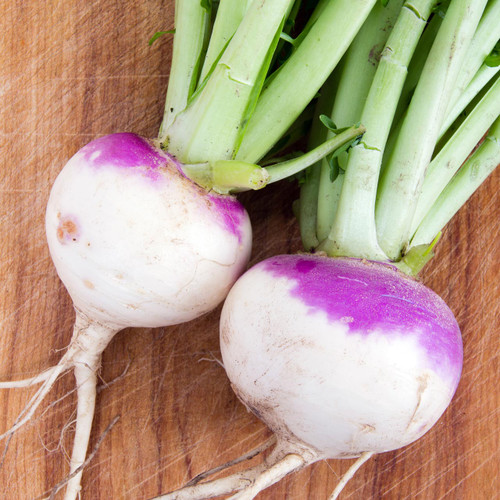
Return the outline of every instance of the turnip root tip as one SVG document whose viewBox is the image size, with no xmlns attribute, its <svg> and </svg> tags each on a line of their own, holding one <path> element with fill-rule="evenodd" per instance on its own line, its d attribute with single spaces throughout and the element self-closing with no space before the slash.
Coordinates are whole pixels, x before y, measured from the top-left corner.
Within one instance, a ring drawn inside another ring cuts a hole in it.
<svg viewBox="0 0 500 500">
<path fill-rule="evenodd" d="M 97 441 L 92 451 L 88 455 L 83 463 L 65 478 L 53 487 L 51 491 L 50 495 L 47 500 L 51 500 L 55 499 L 55 496 L 60 489 L 66 485 L 69 481 L 83 470 L 87 464 L 89 464 L 99 449 L 106 436 L 111 430 L 120 418 L 120 416 L 116 416 L 107 427 L 101 435 Z"/>
<path fill-rule="evenodd" d="M 76 381 L 77 391 L 77 411 L 76 426 L 70 468 L 70 474 L 74 473 L 85 461 L 94 412 L 96 392 L 97 374 L 100 367 L 102 352 L 117 332 L 117 330 L 89 320 L 83 313 L 77 310 L 72 340 L 67 351 L 57 365 L 45 371 L 39 376 L 28 380 L 44 380 L 44 382 L 19 415 L 14 425 L 5 433 L 1 435 L 0 439 L 8 438 L 31 419 L 37 409 L 49 392 L 60 375 L 64 372 L 73 369 Z M 73 475 L 67 484 L 65 499 L 70 500 L 76 498 L 80 489 L 80 484 L 82 469 Z M 4 383 L 5 388 L 10 383 Z"/>
<path fill-rule="evenodd" d="M 30 378 L 23 379 L 19 380 L 0 382 L 0 389 L 23 388 L 29 387 L 43 382 L 47 380 L 58 366 L 53 366 L 38 374 Z"/>
<path fill-rule="evenodd" d="M 230 494 L 236 491 L 240 491 L 252 484 L 255 480 L 266 468 L 266 464 L 259 464 L 239 472 L 217 479 L 189 486 L 186 486 L 167 494 L 156 497 L 150 500 L 201 500 Z"/>
<path fill-rule="evenodd" d="M 367 461 L 373 456 L 373 452 L 365 452 L 351 465 L 345 474 L 344 474 L 329 498 L 329 500 L 335 500 L 337 499 L 347 483 L 355 474 L 363 464 Z"/>
</svg>

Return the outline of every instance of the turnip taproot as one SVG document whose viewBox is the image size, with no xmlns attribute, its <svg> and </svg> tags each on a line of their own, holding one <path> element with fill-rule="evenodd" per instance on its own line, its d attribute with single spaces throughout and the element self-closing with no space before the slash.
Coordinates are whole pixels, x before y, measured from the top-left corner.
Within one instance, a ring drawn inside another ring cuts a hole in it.
<svg viewBox="0 0 500 500">
<path fill-rule="evenodd" d="M 302 457 L 301 467 L 321 459 L 362 457 L 400 448 L 416 440 L 432 427 L 450 403 L 459 381 L 462 367 L 462 344 L 460 332 L 453 314 L 442 300 L 428 288 L 388 265 L 364 261 L 304 255 L 284 256 L 268 259 L 250 269 L 234 286 L 227 298 L 221 316 L 221 348 L 224 365 L 233 388 L 243 403 L 269 426 L 278 439 L 274 460 L 287 460 L 290 455 Z M 297 469 L 297 463 L 291 462 L 291 470 Z M 267 484 L 274 482 L 270 474 Z"/>
<path fill-rule="evenodd" d="M 200 499 L 241 490 L 234 498 L 249 499 L 287 474 L 323 459 L 359 457 L 331 497 L 336 498 L 350 475 L 373 454 L 398 449 L 418 439 L 433 426 L 448 406 L 457 388 L 462 368 L 462 341 L 459 327 L 452 312 L 440 297 L 422 284 L 390 265 L 362 260 L 303 254 L 272 257 L 254 266 L 237 281 L 226 298 L 220 319 L 220 339 L 223 364 L 235 393 L 247 408 L 266 423 L 276 436 L 276 445 L 264 463 L 231 476 L 187 487 L 159 498 L 163 500 Z"/>
</svg>

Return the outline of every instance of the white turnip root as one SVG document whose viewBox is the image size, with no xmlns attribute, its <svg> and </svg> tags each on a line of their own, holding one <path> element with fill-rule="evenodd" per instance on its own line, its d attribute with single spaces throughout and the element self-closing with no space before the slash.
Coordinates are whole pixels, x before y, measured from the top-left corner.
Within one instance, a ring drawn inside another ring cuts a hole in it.
<svg viewBox="0 0 500 500">
<path fill-rule="evenodd" d="M 180 164 L 144 139 L 132 134 L 122 133 L 97 139 L 80 150 L 67 164 L 54 184 L 47 208 L 46 229 L 49 248 L 59 275 L 67 288 L 77 309 L 96 320 L 120 329 L 129 326 L 159 327 L 189 321 L 211 310 L 222 301 L 233 283 L 246 266 L 250 254 L 251 232 L 249 218 L 241 204 L 231 197 L 206 192 L 183 175 Z"/>
<path fill-rule="evenodd" d="M 389 266 L 365 261 L 301 255 L 273 257 L 255 266 L 238 281 L 227 297 L 221 317 L 221 348 L 225 369 L 238 397 L 275 432 L 282 456 L 293 454 L 303 457 L 303 465 L 319 459 L 356 457 L 397 449 L 416 440 L 432 427 L 450 403 L 458 384 L 462 366 L 462 342 L 459 328 L 451 311 L 440 297 L 420 283 Z"/>
<path fill-rule="evenodd" d="M 221 349 L 225 368 L 236 392 L 251 410 L 265 420 L 275 432 L 300 446 L 304 443 L 322 458 L 355 457 L 366 451 L 382 452 L 399 448 L 417 439 L 431 427 L 449 404 L 459 381 L 462 363 L 462 344 L 459 328 L 449 308 L 434 292 L 394 268 L 365 261 L 302 255 L 273 257 L 255 266 L 236 283 L 226 300 L 221 317 Z"/>
<path fill-rule="evenodd" d="M 254 266 L 236 282 L 226 299 L 221 315 L 220 338 L 223 363 L 233 389 L 245 406 L 267 424 L 277 437 L 277 445 L 265 463 L 238 474 L 173 493 L 162 498 L 208 498 L 213 495 L 241 490 L 234 498 L 249 499 L 290 472 L 322 459 L 360 457 L 346 479 L 371 455 L 400 448 L 418 439 L 433 426 L 450 403 L 459 382 L 462 366 L 462 339 L 454 315 L 440 297 L 422 284 L 389 265 L 353 259 L 340 259 L 303 254 L 272 257 Z M 347 480 L 343 480 L 331 498 L 336 497 Z"/>
<path fill-rule="evenodd" d="M 222 301 L 233 283 L 246 267 L 251 251 L 251 226 L 245 209 L 235 198 L 206 192 L 187 178 L 175 159 L 154 146 L 152 142 L 131 133 L 118 133 L 99 138 L 82 148 L 66 165 L 57 178 L 52 189 L 46 212 L 46 233 L 51 255 L 58 273 L 73 301 L 76 317 L 72 341 L 58 365 L 29 380 L 3 383 L 2 388 L 25 386 L 43 382 L 13 426 L 3 437 L 9 436 L 29 420 L 60 374 L 74 368 L 78 395 L 77 417 L 70 475 L 66 495 L 67 500 L 75 498 L 79 491 L 81 471 L 74 473 L 84 463 L 94 414 L 97 375 L 102 353 L 115 334 L 126 327 L 157 327 L 178 324 L 191 320 L 213 309 Z"/>
</svg>

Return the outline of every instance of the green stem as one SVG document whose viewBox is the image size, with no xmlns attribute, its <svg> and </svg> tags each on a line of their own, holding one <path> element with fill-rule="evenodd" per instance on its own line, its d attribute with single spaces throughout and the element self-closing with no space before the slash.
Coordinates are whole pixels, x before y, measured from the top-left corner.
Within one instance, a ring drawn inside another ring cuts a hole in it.
<svg viewBox="0 0 500 500">
<path fill-rule="evenodd" d="M 313 167 L 315 172 L 311 179 L 316 185 L 315 190 L 305 190 L 305 195 L 310 196 L 314 195 L 314 201 L 307 202 L 315 206 L 315 225 L 314 232 L 319 240 L 315 246 L 327 235 L 335 212 L 338 199 L 338 189 L 335 193 L 335 187 L 339 185 L 339 168 L 333 173 L 331 163 L 337 166 L 338 158 L 334 158 L 328 159 L 324 158 Z M 337 92 L 339 81 L 340 69 L 343 65 L 342 61 L 332 74 L 327 80 L 320 91 L 320 96 L 316 105 L 316 118 L 310 134 L 310 145 L 316 145 L 328 139 L 332 134 L 320 119 L 321 115 L 331 116 L 335 96 Z M 327 173 L 326 182 L 323 178 L 325 169 Z M 351 122 L 345 122 L 347 126 L 354 122 L 354 118 Z M 301 219 L 300 225 L 307 223 Z"/>
<path fill-rule="evenodd" d="M 251 117 L 236 158 L 254 163 L 262 158 L 265 154 L 288 128 L 312 99 L 347 49 L 362 24 L 368 15 L 376 0 L 338 0 L 323 2 L 321 13 L 295 51 L 277 73 L 261 95 L 254 112 Z"/>
<path fill-rule="evenodd" d="M 184 164 L 182 168 L 185 175 L 202 187 L 208 191 L 212 190 L 222 194 L 234 193 L 251 190 L 257 190 L 263 188 L 268 183 L 269 175 L 266 170 L 258 165 L 248 163 L 234 160 L 218 160 L 211 163 L 207 162 L 195 164 Z"/>
<path fill-rule="evenodd" d="M 375 206 L 377 187 L 383 152 L 407 72 L 407 68 L 436 0 L 417 0 L 412 3 L 411 8 L 405 3 L 385 46 L 361 115 L 361 120 L 367 123 L 367 131 L 361 144 L 350 150 L 341 194 L 334 222 L 327 239 L 320 247 L 330 255 L 349 256 L 374 260 L 387 260 L 387 257 L 378 245 L 375 222 Z"/>
<path fill-rule="evenodd" d="M 416 87 L 426 61 L 442 22 L 444 15 L 442 12 L 435 12 L 431 18 L 420 39 L 415 50 L 413 57 L 408 68 L 408 72 L 394 116 L 391 130 L 384 150 L 381 171 L 387 165 L 393 150 L 410 102 Z M 441 3 L 440 7 L 446 8 L 449 1 Z"/>
<path fill-rule="evenodd" d="M 378 240 L 381 247 L 391 260 L 398 260 L 409 240 L 410 228 L 423 178 L 433 152 L 448 103 L 450 94 L 485 5 L 486 0 L 452 0 L 428 57 L 388 164 L 381 176 L 376 211 L 376 217 Z"/>
<path fill-rule="evenodd" d="M 359 120 L 385 45 L 404 2 L 402 1 L 390 1 L 386 8 L 379 2 L 375 5 L 347 51 L 345 55 L 340 78 L 331 115 L 332 119 L 339 128 Z"/>
<path fill-rule="evenodd" d="M 454 106 L 457 101 L 494 47 L 500 38 L 500 0 L 489 0 L 477 28 L 466 55 L 452 93 L 447 111 L 447 115 Z"/>
<path fill-rule="evenodd" d="M 323 158 L 336 150 L 353 142 L 361 136 L 366 130 L 363 125 L 351 127 L 328 140 L 319 146 L 299 157 L 273 165 L 266 167 L 266 169 L 269 174 L 269 179 L 268 183 L 276 182 L 291 176 L 314 164 Z"/>
<path fill-rule="evenodd" d="M 491 67 L 483 64 L 478 71 L 467 87 L 460 96 L 451 110 L 448 114 L 441 128 L 439 136 L 439 141 L 458 117 L 478 94 L 485 88 L 493 77 L 497 74 L 500 69 L 500 66 Z"/>
<path fill-rule="evenodd" d="M 379 2 L 375 5 L 344 57 L 337 90 L 332 108 L 328 113 L 339 128 L 360 121 L 363 107 L 376 71 L 381 53 L 390 33 L 402 5 L 403 1 L 391 1 L 386 8 Z M 318 197 L 319 201 L 317 219 L 319 240 L 325 239 L 330 232 L 334 218 L 342 184 L 341 179 L 331 182 L 331 167 L 328 161 L 322 161 Z"/>
<path fill-rule="evenodd" d="M 233 158 L 249 109 L 264 78 L 272 53 L 271 48 L 277 43 L 282 24 L 293 0 L 261 0 L 252 3 L 238 29 L 225 50 L 204 88 L 198 93 L 186 109 L 176 119 L 166 131 L 168 150 L 184 163 L 195 163 Z"/>
<path fill-rule="evenodd" d="M 317 196 L 319 185 L 319 174 L 320 172 L 319 165 L 315 164 L 306 171 L 306 178 L 300 189 L 299 218 L 300 231 L 303 246 L 307 251 L 311 251 L 317 247 L 319 243 L 316 230 L 317 220 Z"/>
<path fill-rule="evenodd" d="M 163 120 L 160 128 L 159 135 L 160 143 L 164 142 L 166 129 L 174 120 L 177 114 L 184 110 L 191 95 L 196 87 L 198 73 L 205 42 L 209 19 L 209 14 L 201 5 L 200 0 L 175 0 L 175 30 L 173 52 Z"/>
<path fill-rule="evenodd" d="M 411 241 L 411 247 L 429 243 L 443 228 L 488 176 L 500 163 L 500 118 L 497 118 L 486 139 L 470 157 L 445 188 L 425 217 L 415 233 Z"/>
<path fill-rule="evenodd" d="M 400 123 L 404 116 L 416 87 L 426 61 L 442 22 L 444 14 L 434 13 L 420 38 L 411 61 L 408 67 L 408 71 L 394 117 L 393 122 L 393 128 L 399 129 Z M 384 153 L 386 156 L 393 148 L 388 144 Z M 396 135 L 391 132 L 391 137 Z"/>
<path fill-rule="evenodd" d="M 330 161 L 323 159 L 319 165 L 319 171 L 317 201 L 317 234 L 320 241 L 326 238 L 331 229 L 332 224 L 337 210 L 344 173 L 343 169 L 339 165 L 340 158 L 335 158 Z M 330 163 L 333 162 L 334 166 Z"/>
<path fill-rule="evenodd" d="M 318 217 L 318 195 L 320 183 L 320 174 L 322 162 L 328 160 L 324 159 L 310 167 L 306 172 L 300 190 L 299 216 L 298 216 L 301 235 L 303 245 L 306 250 L 311 251 L 316 248 L 319 243 L 317 231 Z M 328 139 L 328 130 L 320 119 L 320 116 L 331 112 L 332 104 L 337 87 L 338 81 L 336 70 L 327 80 L 319 92 L 319 97 L 315 106 L 312 123 L 309 136 L 309 147 L 314 148 L 323 142 Z"/>
<path fill-rule="evenodd" d="M 411 235 L 417 229 L 431 207 L 473 149 L 500 114 L 500 76 L 494 84 L 469 115 L 429 165 L 416 208 L 411 231 Z"/>
<path fill-rule="evenodd" d="M 307 153 L 299 157 L 262 168 L 258 165 L 238 160 L 217 160 L 213 162 L 208 162 L 193 164 L 183 164 L 183 171 L 188 177 L 201 186 L 208 190 L 213 190 L 223 194 L 240 192 L 252 189 L 254 190 L 263 188 L 267 184 L 279 181 L 297 174 L 317 162 L 322 158 L 340 148 L 348 146 L 360 138 L 365 131 L 363 126 L 353 126 L 320 145 Z"/>
<path fill-rule="evenodd" d="M 220 0 L 210 40 L 205 59 L 199 80 L 202 81 L 206 78 L 210 70 L 236 31 L 249 7 L 252 0 L 240 0 L 235 2 L 234 0 Z"/>
</svg>

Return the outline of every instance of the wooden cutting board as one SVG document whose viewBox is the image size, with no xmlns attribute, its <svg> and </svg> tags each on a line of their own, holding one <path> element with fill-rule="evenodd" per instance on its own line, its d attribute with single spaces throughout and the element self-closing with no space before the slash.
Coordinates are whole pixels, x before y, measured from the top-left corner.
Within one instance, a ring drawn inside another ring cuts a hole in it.
<svg viewBox="0 0 500 500">
<path fill-rule="evenodd" d="M 72 305 L 51 264 L 44 236 L 44 209 L 52 182 L 68 158 L 93 137 L 119 131 L 131 131 L 154 137 L 159 126 L 169 69 L 171 39 L 167 36 L 148 47 L 148 38 L 156 31 L 173 27 L 173 1 L 148 0 L 140 2 L 55 0 L 47 2 L 0 0 L 0 177 L 0 380 L 30 376 L 56 363 L 69 342 L 73 318 Z M 267 429 L 236 400 L 218 360 L 218 310 L 190 324 L 162 329 L 137 329 L 120 332 L 104 354 L 101 376 L 103 390 L 99 393 L 91 449 L 115 416 L 121 418 L 106 438 L 84 473 L 82 498 L 95 500 L 126 499 L 143 500 L 178 487 L 196 474 L 227 461 L 260 444 L 270 435 Z M 500 392 L 498 342 L 499 254 L 498 173 L 493 175 L 447 228 L 436 255 L 422 278 L 450 304 L 463 330 L 465 354 L 464 373 L 456 397 L 438 424 L 421 440 L 401 450 L 383 454 L 371 459 L 346 487 L 342 499 L 487 499 L 499 498 Z M 14 435 L 0 471 L 0 498 L 7 500 L 39 499 L 67 474 L 75 405 L 74 380 L 68 373 L 56 385 L 32 422 Z M 289 207 L 297 193 L 293 184 L 287 183 L 242 197 L 254 223 L 255 239 L 252 263 L 275 254 L 300 250 L 297 226 Z M 353 460 L 320 462 L 284 480 L 259 496 L 263 500 L 324 500 Z M 32 393 L 32 389 L 0 390 L 0 433 L 8 429 Z"/>
</svg>

